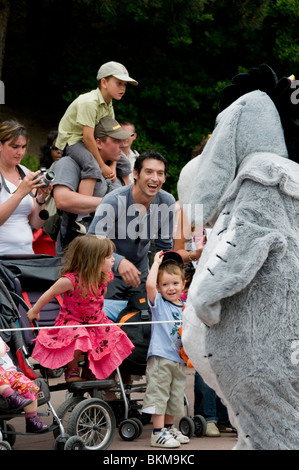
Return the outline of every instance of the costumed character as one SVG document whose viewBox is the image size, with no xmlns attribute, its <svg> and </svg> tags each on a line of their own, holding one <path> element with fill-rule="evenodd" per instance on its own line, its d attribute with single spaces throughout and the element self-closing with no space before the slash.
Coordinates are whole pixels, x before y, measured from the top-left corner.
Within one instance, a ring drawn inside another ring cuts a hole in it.
<svg viewBox="0 0 299 470">
<path fill-rule="evenodd" d="M 208 226 L 212 229 L 190 286 L 183 321 L 183 346 L 194 367 L 227 406 L 231 421 L 238 431 L 238 441 L 234 449 L 298 449 L 299 435 L 299 362 L 294 360 L 294 347 L 299 341 L 299 167 L 296 161 L 299 157 L 299 126 L 295 119 L 299 117 L 299 107 L 292 98 L 291 80 L 285 77 L 278 81 L 275 72 L 265 64 L 235 77 L 229 87 L 224 90 L 214 131 L 201 155 L 188 163 L 181 172 L 178 184 L 179 199 L 183 208 L 190 202 L 189 220 L 192 227 Z"/>
</svg>

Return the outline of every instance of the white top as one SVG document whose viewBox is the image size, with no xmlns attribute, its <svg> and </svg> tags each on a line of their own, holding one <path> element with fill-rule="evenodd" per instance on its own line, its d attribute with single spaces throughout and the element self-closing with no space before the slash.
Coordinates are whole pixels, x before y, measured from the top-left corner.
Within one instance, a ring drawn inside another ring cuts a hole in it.
<svg viewBox="0 0 299 470">
<path fill-rule="evenodd" d="M 0 254 L 35 254 L 32 247 L 33 235 L 31 227 L 29 223 L 28 217 L 32 210 L 34 205 L 33 199 L 30 195 L 26 195 L 22 200 L 16 209 L 3 225 L 0 226 Z M 0 195 L 0 206 L 13 195 L 8 193 L 2 184 L 1 186 Z M 16 190 L 17 186 L 5 179 L 6 184 L 11 193 L 12 193 Z M 29 172 L 26 168 L 22 167 L 25 172 Z"/>
<path fill-rule="evenodd" d="M 7 371 L 16 372 L 17 370 L 17 369 L 13 362 L 7 353 L 10 349 L 6 344 L 0 336 L 0 340 L 1 344 L 4 344 L 6 348 L 6 353 L 2 356 L 0 358 L 0 367 L 1 367 Z"/>
<path fill-rule="evenodd" d="M 139 156 L 139 153 L 137 151 L 133 150 L 130 148 L 129 156 L 127 158 L 129 159 L 131 167 L 131 172 L 129 176 L 131 182 L 134 183 L 133 172 L 134 167 L 137 156 Z"/>
</svg>

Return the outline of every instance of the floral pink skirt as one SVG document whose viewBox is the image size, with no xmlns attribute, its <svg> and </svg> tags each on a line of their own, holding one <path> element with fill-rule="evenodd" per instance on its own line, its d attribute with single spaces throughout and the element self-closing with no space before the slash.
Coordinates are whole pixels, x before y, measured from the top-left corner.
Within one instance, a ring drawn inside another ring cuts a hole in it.
<svg viewBox="0 0 299 470">
<path fill-rule="evenodd" d="M 36 360 L 44 367 L 51 369 L 56 369 L 66 365 L 74 359 L 75 351 L 80 351 L 86 355 L 89 363 L 89 368 L 97 379 L 106 379 L 116 368 L 120 366 L 124 359 L 130 355 L 134 345 L 122 330 L 105 316 L 101 320 L 101 326 L 82 326 L 74 321 L 70 324 L 68 328 L 59 328 L 61 322 L 57 319 L 55 326 L 59 327 L 58 328 L 41 330 L 38 334 L 32 356 Z"/>
</svg>

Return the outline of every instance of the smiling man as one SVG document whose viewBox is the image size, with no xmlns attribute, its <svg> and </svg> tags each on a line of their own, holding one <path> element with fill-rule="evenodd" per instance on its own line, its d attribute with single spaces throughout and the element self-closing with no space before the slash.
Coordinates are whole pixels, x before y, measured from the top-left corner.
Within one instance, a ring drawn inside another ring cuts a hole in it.
<svg viewBox="0 0 299 470">
<path fill-rule="evenodd" d="M 162 189 L 167 176 L 168 162 L 163 156 L 154 150 L 147 150 L 137 157 L 133 172 L 134 184 L 117 189 L 105 196 L 98 207 L 92 223 L 89 229 L 89 233 L 106 236 L 114 241 L 116 248 L 114 268 L 114 280 L 108 284 L 106 299 L 120 300 L 124 301 L 137 292 L 145 292 L 145 283 L 148 272 L 148 253 L 151 239 L 155 240 L 156 251 L 166 251 L 172 249 L 173 243 L 172 237 L 175 207 L 175 200 L 173 196 Z M 113 320 L 113 315 L 106 312 Z"/>
</svg>

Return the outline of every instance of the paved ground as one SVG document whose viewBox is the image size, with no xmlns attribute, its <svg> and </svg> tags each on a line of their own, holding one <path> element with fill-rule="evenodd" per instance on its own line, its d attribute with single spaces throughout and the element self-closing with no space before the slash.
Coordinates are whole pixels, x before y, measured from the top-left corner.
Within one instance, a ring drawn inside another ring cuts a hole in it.
<svg viewBox="0 0 299 470">
<path fill-rule="evenodd" d="M 192 436 L 189 444 L 181 446 L 177 451 L 186 453 L 203 450 L 231 450 L 236 443 L 236 435 L 229 433 L 222 433 L 221 437 L 213 438 Z M 143 428 L 142 435 L 132 441 L 124 441 L 120 436 L 117 429 L 113 441 L 107 451 L 130 451 L 134 453 L 138 451 L 158 452 L 161 450 L 150 446 L 150 436 L 152 428 L 152 424 L 146 424 Z M 17 436 L 16 441 L 12 450 L 53 450 L 54 438 L 52 431 L 44 434 L 33 436 Z M 189 414 L 193 417 L 193 370 L 189 369 L 188 371 L 186 392 L 189 404 Z M 56 412 L 59 405 L 65 401 L 65 391 L 53 392 L 51 398 L 51 403 Z M 9 421 L 17 431 L 24 432 L 24 417 L 19 417 Z M 52 413 L 50 416 L 42 418 L 46 423 L 51 424 L 53 420 Z M 46 410 L 46 405 L 39 408 L 39 412 Z M 63 376 L 59 379 L 55 379 L 55 381 L 63 382 Z M 141 400 L 143 395 L 139 394 L 135 396 Z M 188 414 L 188 410 L 186 407 L 186 415 Z M 54 381 L 54 379 L 49 380 Z"/>
</svg>

